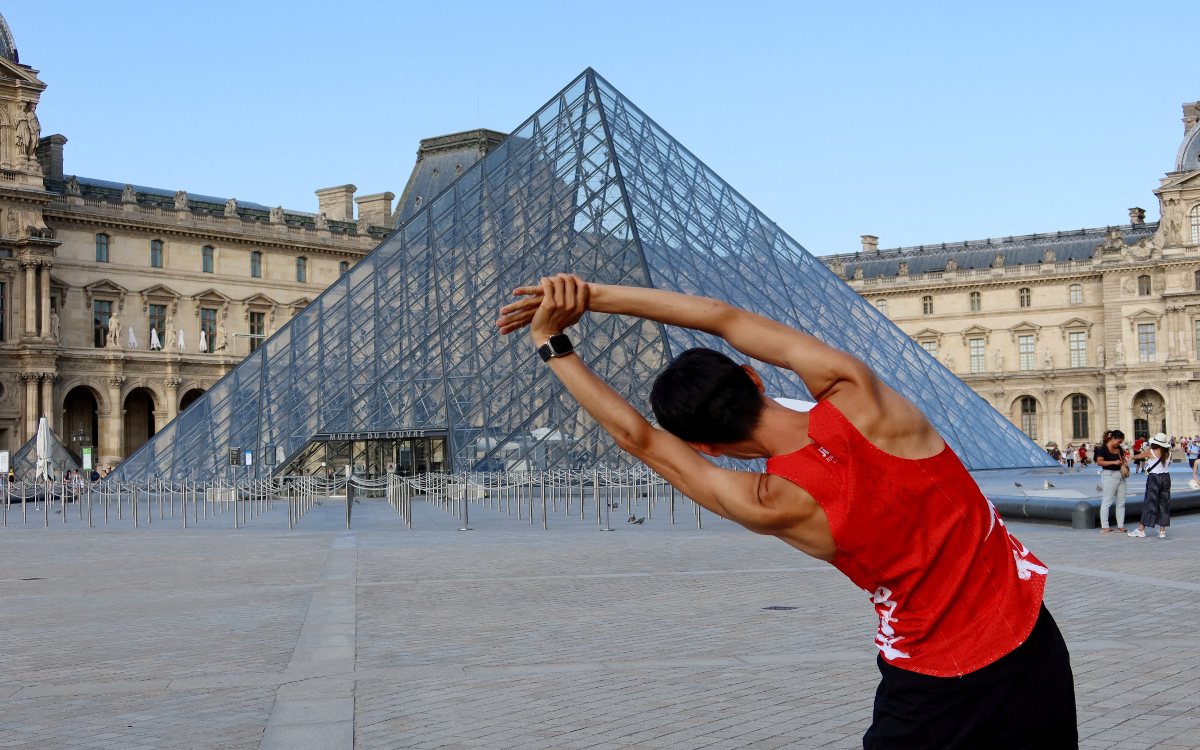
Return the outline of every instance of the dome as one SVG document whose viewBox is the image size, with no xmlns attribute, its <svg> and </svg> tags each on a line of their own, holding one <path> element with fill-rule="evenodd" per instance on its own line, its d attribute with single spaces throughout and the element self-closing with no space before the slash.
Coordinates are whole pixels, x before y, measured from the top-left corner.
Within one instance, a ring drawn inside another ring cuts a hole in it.
<svg viewBox="0 0 1200 750">
<path fill-rule="evenodd" d="M 2 15 L 0 15 L 0 54 L 3 58 L 15 63 L 19 62 L 15 41 L 8 25 Z"/>
<path fill-rule="evenodd" d="M 1192 126 L 1191 130 L 1187 133 L 1179 150 L 1174 171 L 1180 172 L 1200 170 L 1200 124 Z"/>
</svg>

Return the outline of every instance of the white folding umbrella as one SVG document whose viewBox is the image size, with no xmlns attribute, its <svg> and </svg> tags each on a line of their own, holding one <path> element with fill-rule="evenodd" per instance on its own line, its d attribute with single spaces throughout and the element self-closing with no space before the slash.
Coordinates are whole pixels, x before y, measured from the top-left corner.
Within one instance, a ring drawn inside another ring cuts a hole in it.
<svg viewBox="0 0 1200 750">
<path fill-rule="evenodd" d="M 162 345 L 157 334 L 157 330 L 151 327 L 150 336 L 150 341 L 149 348 L 152 350 L 157 350 L 162 349 Z"/>
<path fill-rule="evenodd" d="M 181 328 L 178 332 L 178 351 L 185 351 L 185 341 L 184 332 Z"/>
<path fill-rule="evenodd" d="M 36 438 L 36 464 L 35 481 L 43 479 L 51 480 L 50 472 L 51 456 L 51 439 L 47 420 L 44 416 L 40 418 Z"/>
<path fill-rule="evenodd" d="M 137 340 L 135 336 L 133 327 L 129 325 L 128 330 L 128 347 L 132 349 L 133 348 L 137 348 Z"/>
<path fill-rule="evenodd" d="M 199 334 L 199 352 L 208 352 L 208 346 L 206 333 L 202 329 Z"/>
</svg>

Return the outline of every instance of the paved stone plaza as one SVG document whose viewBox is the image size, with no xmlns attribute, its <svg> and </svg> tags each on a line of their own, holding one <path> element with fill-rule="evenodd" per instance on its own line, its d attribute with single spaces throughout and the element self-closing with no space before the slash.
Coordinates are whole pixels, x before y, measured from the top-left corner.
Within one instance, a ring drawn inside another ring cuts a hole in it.
<svg viewBox="0 0 1200 750">
<path fill-rule="evenodd" d="M 591 519 L 551 514 L 548 531 L 512 516 L 473 507 L 470 532 L 459 532 L 460 519 L 418 500 L 411 531 L 382 499 L 355 505 L 353 531 L 344 531 L 344 504 L 330 500 L 312 509 L 291 532 L 280 505 L 235 532 L 229 513 L 184 530 L 178 513 L 133 530 L 128 517 L 87 530 L 72 508 L 45 527 L 41 513 L 22 526 L 19 510 L 10 509 L 1 537 L 0 748 L 360 748 L 759 748 L 860 747 L 878 677 L 872 641 L 876 622 L 866 597 L 832 568 L 705 513 L 700 531 L 690 509 L 678 508 L 674 527 L 663 504 L 643 526 L 627 524 L 613 512 L 615 532 L 603 533 Z M 1013 531 L 1051 567 L 1047 601 L 1072 647 L 1084 748 L 1197 747 L 1200 743 L 1200 648 L 1193 631 L 1200 614 L 1200 516 L 1178 518 L 1165 542 L 1013 522 Z"/>
</svg>

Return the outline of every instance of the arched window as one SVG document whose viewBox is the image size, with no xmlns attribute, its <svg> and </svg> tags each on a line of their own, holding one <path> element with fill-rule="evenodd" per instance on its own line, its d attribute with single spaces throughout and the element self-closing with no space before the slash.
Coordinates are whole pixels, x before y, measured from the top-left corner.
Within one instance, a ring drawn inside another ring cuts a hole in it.
<svg viewBox="0 0 1200 750">
<path fill-rule="evenodd" d="M 250 272 L 252 277 L 262 277 L 262 253 L 254 250 L 250 255 Z"/>
<path fill-rule="evenodd" d="M 1023 308 L 1027 308 L 1031 307 L 1031 292 L 1030 288 L 1020 288 L 1018 292 L 1019 296 L 1019 307 Z"/>
<path fill-rule="evenodd" d="M 1070 304 L 1083 304 L 1083 289 L 1081 284 L 1072 284 L 1069 288 L 1069 298 Z M 1198 278 L 1198 285 L 1200 285 L 1200 278 Z"/>
<path fill-rule="evenodd" d="M 1031 397 L 1024 397 L 1020 400 L 1021 420 L 1021 430 L 1032 440 L 1037 440 L 1037 407 L 1036 400 Z"/>
<path fill-rule="evenodd" d="M 879 312 L 886 316 L 887 316 L 888 312 L 888 301 L 885 299 L 878 299 L 875 304 Z"/>
<path fill-rule="evenodd" d="M 339 263 L 339 279 L 343 275 L 348 271 L 349 265 L 347 261 L 343 261 Z"/>
<path fill-rule="evenodd" d="M 1200 203 L 1190 209 L 1190 226 L 1191 244 L 1196 245 L 1200 245 Z"/>
<path fill-rule="evenodd" d="M 978 312 L 982 310 L 982 305 L 980 292 L 972 292 L 969 294 L 970 308 L 970 312 Z"/>
<path fill-rule="evenodd" d="M 204 246 L 202 249 L 202 271 L 206 273 L 214 273 L 214 248 L 211 246 Z"/>
<path fill-rule="evenodd" d="M 933 296 L 924 296 L 922 299 L 923 310 L 923 314 L 928 315 L 933 314 Z"/>
<path fill-rule="evenodd" d="M 1152 294 L 1152 288 L 1151 277 L 1148 275 L 1143 275 L 1138 277 L 1138 294 L 1141 296 L 1146 296 Z"/>
<path fill-rule="evenodd" d="M 1086 396 L 1082 395 L 1076 395 L 1071 397 L 1072 431 L 1074 440 L 1086 440 L 1090 438 L 1089 423 L 1089 415 L 1088 400 Z"/>
<path fill-rule="evenodd" d="M 163 268 L 163 243 L 159 240 L 152 240 L 150 244 L 151 255 L 150 256 L 151 266 L 157 268 Z"/>
<path fill-rule="evenodd" d="M 307 270 L 306 266 L 307 264 L 307 259 L 302 256 L 296 258 L 296 280 L 299 282 L 306 282 Z"/>
<path fill-rule="evenodd" d="M 106 234 L 98 234 L 95 236 L 96 248 L 96 262 L 109 262 L 109 236 Z"/>
</svg>

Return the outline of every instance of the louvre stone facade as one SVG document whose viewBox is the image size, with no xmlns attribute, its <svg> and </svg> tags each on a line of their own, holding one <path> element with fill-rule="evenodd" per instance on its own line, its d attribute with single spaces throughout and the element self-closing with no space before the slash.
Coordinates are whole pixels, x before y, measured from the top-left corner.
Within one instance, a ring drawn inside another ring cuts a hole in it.
<svg viewBox="0 0 1200 750">
<path fill-rule="evenodd" d="M 9 27 L 0 17 L 0 353 L 0 449 L 15 451 L 35 433 L 38 417 L 45 414 L 65 445 L 78 454 L 82 446 L 94 446 L 100 467 L 115 466 L 235 367 L 251 350 L 301 310 L 392 230 L 392 193 L 356 197 L 352 184 L 318 191 L 316 213 L 229 199 L 73 175 L 66 136 L 43 135 L 36 108 L 47 87 L 34 69 L 19 62 Z"/>
<path fill-rule="evenodd" d="M 1151 192 L 1158 197 L 1161 221 L 1147 222 L 1143 208 L 1130 208 L 1127 223 L 1099 228 L 882 250 L 876 236 L 864 235 L 860 251 L 821 258 L 830 269 L 1029 436 L 1042 444 L 1095 443 L 1106 429 L 1120 429 L 1130 436 L 1164 432 L 1175 436 L 1200 434 L 1200 126 L 1200 102 L 1183 104 L 1183 140 L 1171 168 Z"/>
</svg>

